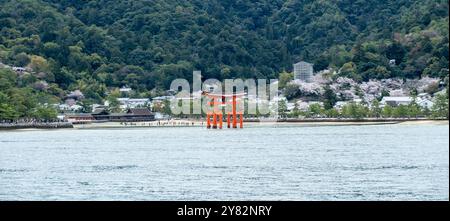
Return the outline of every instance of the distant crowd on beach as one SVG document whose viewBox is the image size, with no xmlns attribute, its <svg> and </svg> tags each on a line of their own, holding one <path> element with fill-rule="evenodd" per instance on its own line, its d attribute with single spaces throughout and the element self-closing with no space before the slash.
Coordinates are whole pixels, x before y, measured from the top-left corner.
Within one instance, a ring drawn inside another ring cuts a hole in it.
<svg viewBox="0 0 450 221">
<path fill-rule="evenodd" d="M 165 121 L 158 120 L 160 121 L 148 122 L 121 122 L 120 125 L 126 126 L 130 126 L 149 127 L 179 127 L 202 126 L 203 124 L 203 122 L 188 121 L 183 121 L 163 120 Z"/>
</svg>

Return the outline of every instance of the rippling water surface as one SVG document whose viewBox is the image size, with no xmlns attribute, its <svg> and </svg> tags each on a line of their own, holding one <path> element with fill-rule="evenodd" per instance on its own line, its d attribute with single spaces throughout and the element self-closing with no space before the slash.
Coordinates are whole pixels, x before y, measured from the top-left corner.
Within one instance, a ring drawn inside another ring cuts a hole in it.
<svg viewBox="0 0 450 221">
<path fill-rule="evenodd" d="M 248 128 L 241 130 L 227 130 L 217 131 L 200 128 L 175 128 L 72 130 L 0 132 L 0 200 L 449 200 L 449 125 L 385 125 L 378 126 L 303 127 L 293 126 L 268 126 Z"/>
</svg>

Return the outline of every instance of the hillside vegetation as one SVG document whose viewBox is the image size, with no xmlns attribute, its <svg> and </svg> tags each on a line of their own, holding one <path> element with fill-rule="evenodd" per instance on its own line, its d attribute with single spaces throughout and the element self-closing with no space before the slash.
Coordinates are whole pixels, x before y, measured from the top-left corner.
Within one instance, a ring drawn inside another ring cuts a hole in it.
<svg viewBox="0 0 450 221">
<path fill-rule="evenodd" d="M 0 0 L 0 62 L 10 65 L 30 68 L 35 73 L 18 77 L 10 87 L 0 86 L 0 96 L 4 101 L 14 99 L 17 90 L 35 95 L 41 93 L 50 98 L 44 103 L 63 98 L 69 91 L 80 89 L 90 102 L 101 102 L 110 88 L 128 85 L 144 96 L 166 89 L 174 78 L 191 78 L 192 70 L 201 70 L 206 78 L 278 78 L 280 72 L 292 70 L 292 63 L 302 60 L 314 63 L 317 71 L 329 68 L 336 70 L 343 77 L 348 77 L 360 82 L 371 79 L 436 77 L 444 78 L 448 76 L 449 56 L 448 1 L 442 0 L 230 0 L 113 0 Z M 395 59 L 396 65 L 388 65 L 391 59 Z M 13 104 L 4 102 L 4 106 Z"/>
</svg>

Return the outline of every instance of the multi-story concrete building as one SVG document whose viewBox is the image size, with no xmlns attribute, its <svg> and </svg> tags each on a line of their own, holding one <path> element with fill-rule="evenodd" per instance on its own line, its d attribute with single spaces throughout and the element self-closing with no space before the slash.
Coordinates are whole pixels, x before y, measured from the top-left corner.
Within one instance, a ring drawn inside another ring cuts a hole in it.
<svg viewBox="0 0 450 221">
<path fill-rule="evenodd" d="M 294 64 L 294 78 L 300 80 L 307 82 L 311 82 L 312 81 L 313 71 L 313 64 L 302 61 L 301 62 Z"/>
</svg>

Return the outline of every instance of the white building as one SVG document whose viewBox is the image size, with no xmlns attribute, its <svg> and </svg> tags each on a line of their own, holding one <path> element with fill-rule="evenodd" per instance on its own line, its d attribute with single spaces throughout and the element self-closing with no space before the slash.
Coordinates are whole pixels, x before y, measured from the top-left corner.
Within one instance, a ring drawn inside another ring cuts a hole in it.
<svg viewBox="0 0 450 221">
<path fill-rule="evenodd" d="M 425 109 L 430 109 L 432 108 L 434 104 L 433 99 L 431 95 L 427 93 L 421 93 L 419 94 L 418 95 L 416 101 L 418 105 Z"/>
<path fill-rule="evenodd" d="M 387 105 L 394 107 L 396 107 L 402 105 L 407 105 L 411 104 L 414 100 L 414 98 L 412 97 L 384 97 L 382 101 L 380 103 L 380 107 L 384 107 Z M 421 108 L 431 109 L 433 107 L 434 103 L 430 95 L 423 93 L 418 96 L 415 101 Z"/>
<path fill-rule="evenodd" d="M 92 112 L 96 112 L 96 110 L 102 109 L 106 109 L 107 107 L 107 106 L 99 104 L 93 104 L 92 107 Z"/>
<path fill-rule="evenodd" d="M 152 99 L 154 103 L 155 102 L 162 102 L 168 100 L 170 100 L 168 101 L 175 99 L 175 96 L 158 96 L 160 97 L 155 97 Z"/>
<path fill-rule="evenodd" d="M 353 103 L 359 104 L 363 103 L 363 99 L 359 98 L 355 98 L 354 100 L 353 98 Z"/>
<path fill-rule="evenodd" d="M 301 62 L 294 64 L 294 79 L 302 80 L 303 81 L 307 82 L 311 82 L 313 74 L 313 64 L 302 61 Z"/>
<path fill-rule="evenodd" d="M 417 104 L 421 107 L 425 109 L 429 109 L 430 110 L 433 106 L 434 104 L 435 103 L 427 98 L 423 98 L 425 99 L 417 99 Z"/>
<path fill-rule="evenodd" d="M 409 105 L 413 100 L 413 98 L 409 97 L 384 97 L 380 103 L 382 107 L 386 106 L 387 105 L 394 107 L 396 107 L 402 105 Z"/>
<path fill-rule="evenodd" d="M 396 59 L 392 59 L 390 60 L 389 61 L 389 65 L 391 66 L 395 66 L 396 64 Z"/>
<path fill-rule="evenodd" d="M 135 108 L 142 107 L 150 105 L 150 99 L 146 98 L 140 99 L 122 98 L 118 98 L 117 100 L 118 100 L 120 104 L 120 108 L 122 109 Z"/>
<path fill-rule="evenodd" d="M 409 94 L 409 92 L 406 92 L 402 89 L 397 89 L 393 90 L 390 90 L 389 93 L 391 97 L 406 97 L 407 94 Z"/>
<path fill-rule="evenodd" d="M 61 111 L 78 112 L 82 110 L 83 108 L 82 106 L 75 104 L 71 105 L 67 104 L 60 104 L 59 106 L 58 104 L 58 109 Z"/>
<path fill-rule="evenodd" d="M 344 106 L 345 106 L 350 103 L 347 101 L 339 101 L 335 104 L 334 108 L 338 110 L 342 110 Z"/>
<path fill-rule="evenodd" d="M 128 88 L 130 87 L 123 86 L 123 87 L 119 89 L 119 91 L 124 93 L 128 93 L 132 91 L 132 88 Z"/>
<path fill-rule="evenodd" d="M 288 113 L 289 112 L 291 112 L 295 109 L 296 105 L 295 103 L 287 103 L 286 105 Z"/>
<path fill-rule="evenodd" d="M 298 108 L 298 110 L 303 111 L 308 111 L 311 105 L 316 105 L 316 104 L 322 107 L 324 106 L 324 103 L 323 102 L 315 101 L 308 101 L 310 102 L 302 101 L 301 100 L 296 103 Z"/>
<path fill-rule="evenodd" d="M 303 101 L 299 101 L 295 104 L 297 104 L 298 110 L 303 111 L 307 111 L 309 107 L 308 103 Z"/>
<path fill-rule="evenodd" d="M 13 71 L 20 73 L 24 72 L 27 70 L 25 68 L 21 67 L 13 67 L 13 69 L 12 67 Z"/>
<path fill-rule="evenodd" d="M 80 100 L 84 98 L 84 94 L 79 90 L 76 90 L 71 92 L 67 95 L 67 99 L 69 99 Z"/>
</svg>

